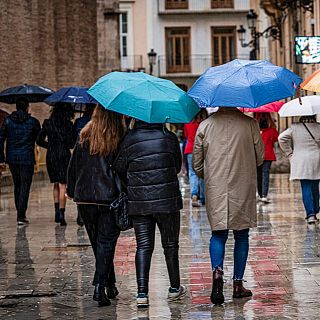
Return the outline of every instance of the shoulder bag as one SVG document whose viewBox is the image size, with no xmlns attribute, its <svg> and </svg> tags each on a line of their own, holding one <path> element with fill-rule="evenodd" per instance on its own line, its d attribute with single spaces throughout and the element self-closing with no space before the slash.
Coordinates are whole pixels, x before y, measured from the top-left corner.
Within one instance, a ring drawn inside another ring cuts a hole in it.
<svg viewBox="0 0 320 320">
<path fill-rule="evenodd" d="M 320 141 L 317 141 L 314 136 L 311 132 L 310 130 L 304 122 L 302 122 L 302 123 L 312 138 L 317 144 L 319 146 Z"/>
</svg>

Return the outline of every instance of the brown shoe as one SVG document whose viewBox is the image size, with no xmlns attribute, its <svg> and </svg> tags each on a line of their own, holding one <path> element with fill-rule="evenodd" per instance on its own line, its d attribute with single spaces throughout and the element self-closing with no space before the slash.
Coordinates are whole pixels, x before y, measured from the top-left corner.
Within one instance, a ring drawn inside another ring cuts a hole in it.
<svg viewBox="0 0 320 320">
<path fill-rule="evenodd" d="M 192 207 L 200 207 L 201 206 L 196 195 L 192 196 Z"/>
<path fill-rule="evenodd" d="M 211 302 L 216 305 L 220 305 L 224 303 L 223 286 L 223 272 L 220 268 L 216 267 L 213 273 L 212 286 L 211 298 Z"/>
<path fill-rule="evenodd" d="M 248 297 L 252 296 L 252 291 L 244 288 L 243 285 L 243 281 L 241 280 L 234 280 L 233 283 L 233 298 L 241 298 Z"/>
</svg>

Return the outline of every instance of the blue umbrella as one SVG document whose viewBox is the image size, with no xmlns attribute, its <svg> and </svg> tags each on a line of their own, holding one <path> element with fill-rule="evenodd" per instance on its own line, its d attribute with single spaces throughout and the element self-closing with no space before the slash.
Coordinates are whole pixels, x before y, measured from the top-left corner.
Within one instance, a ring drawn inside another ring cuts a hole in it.
<svg viewBox="0 0 320 320">
<path fill-rule="evenodd" d="M 0 92 L 0 102 L 3 102 L 9 104 L 15 104 L 19 99 L 24 98 L 28 100 L 30 102 L 41 102 L 46 98 L 52 94 L 54 93 L 54 91 L 46 87 L 33 85 L 24 84 L 19 86 L 13 87 L 8 88 Z"/>
<path fill-rule="evenodd" d="M 235 107 L 256 108 L 265 104 L 283 99 L 294 95 L 296 89 L 303 80 L 292 72 L 285 68 L 277 66 L 267 61 L 259 60 L 239 60 L 237 59 L 223 65 L 207 69 L 194 84 L 188 93 L 198 104 L 201 108 L 212 107 Z"/>
<path fill-rule="evenodd" d="M 189 123 L 199 111 L 199 109 L 195 102 L 182 90 L 171 81 L 151 76 L 142 72 L 112 72 L 99 79 L 88 91 L 99 103 L 107 109 L 150 123 L 163 123 L 167 122 L 174 123 Z"/>
<path fill-rule="evenodd" d="M 77 104 L 96 104 L 97 102 L 94 98 L 87 93 L 88 88 L 84 87 L 70 86 L 72 87 L 65 87 L 60 89 L 43 101 L 46 103 L 50 105 L 54 105 L 59 102 Z"/>
</svg>

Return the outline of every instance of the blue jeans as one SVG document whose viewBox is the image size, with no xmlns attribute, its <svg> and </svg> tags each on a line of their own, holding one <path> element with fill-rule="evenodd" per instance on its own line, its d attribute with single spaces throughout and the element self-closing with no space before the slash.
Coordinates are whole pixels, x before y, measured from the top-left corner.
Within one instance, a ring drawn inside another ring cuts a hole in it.
<svg viewBox="0 0 320 320">
<path fill-rule="evenodd" d="M 234 247 L 234 269 L 233 280 L 242 280 L 244 275 L 247 260 L 249 249 L 249 229 L 244 229 L 242 230 L 233 230 L 234 238 L 235 242 Z M 223 269 L 223 265 L 225 253 L 225 246 L 228 236 L 229 230 L 220 230 L 218 231 L 212 231 L 212 236 L 210 242 L 210 255 L 211 259 L 212 269 L 213 270 L 217 267 Z"/>
<path fill-rule="evenodd" d="M 272 161 L 266 160 L 265 160 L 262 165 L 257 168 L 257 181 L 258 193 L 261 198 L 263 197 L 267 197 L 269 189 L 269 177 L 271 165 Z"/>
<path fill-rule="evenodd" d="M 203 204 L 205 202 L 204 185 L 204 179 L 202 179 L 198 178 L 198 177 L 193 169 L 192 164 L 192 154 L 187 154 L 188 169 L 191 197 L 195 195 L 198 196 L 200 192 L 200 200 Z"/>
<path fill-rule="evenodd" d="M 300 180 L 302 192 L 302 198 L 304 205 L 306 213 L 306 217 L 309 218 L 307 217 L 315 215 L 320 212 L 319 211 L 319 184 L 320 180 L 306 180 L 302 179 L 304 180 Z"/>
</svg>

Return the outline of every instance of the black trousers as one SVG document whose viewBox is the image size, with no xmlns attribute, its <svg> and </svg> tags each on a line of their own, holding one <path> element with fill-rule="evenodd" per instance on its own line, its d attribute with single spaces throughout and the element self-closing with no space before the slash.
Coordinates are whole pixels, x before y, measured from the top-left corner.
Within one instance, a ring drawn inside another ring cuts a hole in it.
<svg viewBox="0 0 320 320">
<path fill-rule="evenodd" d="M 34 166 L 30 165 L 10 164 L 9 167 L 13 178 L 14 188 L 14 193 L 15 205 L 17 212 L 17 219 L 25 219 L 27 210 L 29 197 L 30 189 L 34 172 Z"/>
<path fill-rule="evenodd" d="M 92 205 L 78 204 L 78 211 L 82 218 L 90 240 L 96 261 L 96 268 L 93 283 L 93 285 L 99 284 L 108 287 L 114 285 L 116 281 L 113 262 L 117 240 L 121 231 L 116 226 L 114 215 L 109 209 L 109 207 L 96 205 Z"/>
<path fill-rule="evenodd" d="M 158 214 L 143 216 L 132 216 L 134 229 L 135 231 L 137 246 L 136 257 L 135 257 L 137 281 L 138 287 L 138 293 L 148 293 L 149 289 L 149 275 L 152 255 L 153 253 L 155 241 L 155 228 L 157 224 L 160 231 L 162 245 L 164 252 L 171 287 L 176 288 L 180 288 L 179 258 L 178 256 L 179 246 L 180 220 L 180 212 L 165 214 Z"/>
</svg>

